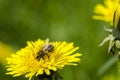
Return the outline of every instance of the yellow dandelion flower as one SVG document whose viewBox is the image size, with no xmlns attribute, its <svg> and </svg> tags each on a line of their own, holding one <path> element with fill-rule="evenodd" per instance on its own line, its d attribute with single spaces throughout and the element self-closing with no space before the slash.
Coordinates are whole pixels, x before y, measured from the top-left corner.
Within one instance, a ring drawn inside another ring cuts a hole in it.
<svg viewBox="0 0 120 80">
<path fill-rule="evenodd" d="M 80 59 L 78 57 L 82 55 L 78 53 L 74 54 L 71 54 L 78 49 L 80 48 L 78 47 L 74 47 L 73 43 L 68 43 L 64 41 L 62 42 L 48 42 L 48 40 L 43 41 L 45 40 L 38 39 L 37 41 L 33 42 L 34 41 L 29 41 L 27 42 L 27 46 L 16 52 L 16 54 L 12 54 L 10 58 L 7 58 L 8 64 L 7 68 L 8 67 L 7 71 L 10 71 L 5 74 L 9 74 L 14 76 L 13 77 L 19 76 L 25 74 L 25 77 L 28 78 L 30 79 L 28 80 L 31 80 L 33 76 L 37 76 L 36 77 L 43 74 L 50 75 L 51 75 L 51 71 L 57 71 L 57 69 L 61 69 L 66 65 L 78 65 L 75 63 L 80 61 Z"/>
<path fill-rule="evenodd" d="M 94 10 L 94 13 L 97 15 L 93 15 L 93 19 L 100 20 L 110 23 L 112 26 L 113 24 L 113 16 L 115 11 L 119 4 L 119 0 L 104 0 L 104 5 L 102 4 L 97 4 Z"/>
<path fill-rule="evenodd" d="M 5 65 L 6 63 L 6 58 L 10 56 L 10 55 L 13 51 L 13 49 L 9 46 L 1 42 L 0 43 L 0 62 Z"/>
</svg>

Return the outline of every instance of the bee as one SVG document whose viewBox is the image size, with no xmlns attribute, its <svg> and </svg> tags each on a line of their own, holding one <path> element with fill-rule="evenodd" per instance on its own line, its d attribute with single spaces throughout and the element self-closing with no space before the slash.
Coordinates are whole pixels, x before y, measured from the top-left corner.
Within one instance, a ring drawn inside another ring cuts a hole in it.
<svg viewBox="0 0 120 80">
<path fill-rule="evenodd" d="M 49 39 L 46 39 L 46 43 L 40 50 L 37 54 L 36 59 L 39 60 L 41 59 L 39 58 L 43 58 L 46 54 L 49 58 L 48 53 L 53 51 L 54 50 L 54 46 L 53 45 L 49 43 Z"/>
</svg>

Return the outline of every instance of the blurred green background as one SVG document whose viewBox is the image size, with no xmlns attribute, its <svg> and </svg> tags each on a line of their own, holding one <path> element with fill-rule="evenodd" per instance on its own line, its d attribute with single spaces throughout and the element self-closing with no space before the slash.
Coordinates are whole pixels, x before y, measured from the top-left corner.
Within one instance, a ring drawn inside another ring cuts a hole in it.
<svg viewBox="0 0 120 80">
<path fill-rule="evenodd" d="M 81 63 L 78 63 L 78 66 L 67 66 L 61 70 L 60 69 L 60 74 L 62 75 L 64 80 L 117 80 L 113 78 L 116 76 L 117 72 L 117 66 L 116 55 L 112 55 L 112 54 L 108 55 L 107 52 L 108 43 L 106 43 L 103 47 L 99 48 L 98 47 L 99 43 L 107 36 L 107 32 L 104 31 L 103 27 L 106 26 L 110 26 L 106 23 L 101 21 L 97 21 L 92 19 L 93 11 L 95 5 L 102 2 L 102 0 L 0 0 L 0 41 L 13 47 L 15 51 L 25 46 L 26 45 L 26 41 L 37 40 L 38 38 L 43 39 L 49 38 L 51 42 L 52 41 L 63 41 L 74 42 L 76 46 L 80 46 L 80 49 L 77 51 L 83 54 L 81 58 Z M 1 64 L 0 67 L 0 80 L 29 80 L 22 76 L 13 78 L 11 75 L 5 75 L 6 69 L 5 65 Z"/>
</svg>

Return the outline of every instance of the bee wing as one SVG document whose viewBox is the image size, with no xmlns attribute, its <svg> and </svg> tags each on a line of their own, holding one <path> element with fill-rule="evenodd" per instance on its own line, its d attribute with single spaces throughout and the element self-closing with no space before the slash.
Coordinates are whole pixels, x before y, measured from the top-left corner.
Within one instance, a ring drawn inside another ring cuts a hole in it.
<svg viewBox="0 0 120 80">
<path fill-rule="evenodd" d="M 48 38 L 45 40 L 46 44 L 50 43 L 49 42 L 49 38 Z"/>
</svg>

